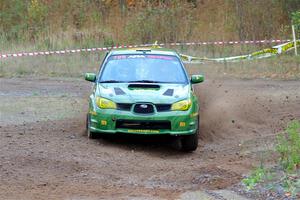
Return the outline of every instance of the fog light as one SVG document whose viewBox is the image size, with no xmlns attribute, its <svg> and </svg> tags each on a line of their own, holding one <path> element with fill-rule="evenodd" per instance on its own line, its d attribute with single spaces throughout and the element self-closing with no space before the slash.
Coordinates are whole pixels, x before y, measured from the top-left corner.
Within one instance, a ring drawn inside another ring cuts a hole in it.
<svg viewBox="0 0 300 200">
<path fill-rule="evenodd" d="M 107 121 L 105 120 L 101 120 L 101 125 L 106 126 L 107 125 Z"/>
<path fill-rule="evenodd" d="M 98 115 L 97 114 L 96 112 L 91 110 L 92 111 L 89 111 L 90 114 L 94 116 Z"/>
<path fill-rule="evenodd" d="M 180 121 L 179 126 L 182 127 L 186 126 L 186 123 L 185 122 L 181 122 Z"/>
</svg>

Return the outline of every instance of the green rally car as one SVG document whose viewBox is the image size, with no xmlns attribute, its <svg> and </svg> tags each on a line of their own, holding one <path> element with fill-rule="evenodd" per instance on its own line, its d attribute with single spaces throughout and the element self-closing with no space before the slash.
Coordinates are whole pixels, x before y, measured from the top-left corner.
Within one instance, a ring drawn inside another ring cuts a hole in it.
<svg viewBox="0 0 300 200">
<path fill-rule="evenodd" d="M 198 100 L 193 90 L 193 84 L 203 82 L 204 78 L 202 75 L 193 75 L 189 78 L 180 57 L 175 51 L 158 48 L 149 48 L 145 49 L 120 49 L 110 51 L 105 57 L 98 74 L 90 73 L 86 73 L 85 79 L 94 83 L 93 91 L 89 98 L 89 110 L 87 116 L 87 133 L 89 138 L 94 138 L 99 134 L 113 134 L 117 133 L 138 134 L 166 134 L 178 137 L 182 150 L 189 151 L 197 150 L 198 142 L 199 110 Z"/>
</svg>

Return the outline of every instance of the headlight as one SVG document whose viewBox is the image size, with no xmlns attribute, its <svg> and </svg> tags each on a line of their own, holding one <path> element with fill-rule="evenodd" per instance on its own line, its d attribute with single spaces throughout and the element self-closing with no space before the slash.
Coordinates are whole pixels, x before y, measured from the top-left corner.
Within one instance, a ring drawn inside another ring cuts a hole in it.
<svg viewBox="0 0 300 200">
<path fill-rule="evenodd" d="M 176 111 L 184 111 L 188 110 L 191 106 L 192 103 L 190 99 L 186 100 L 184 100 L 177 102 L 173 104 L 172 103 L 171 110 Z"/>
<path fill-rule="evenodd" d="M 100 97 L 96 97 L 96 103 L 99 108 L 106 109 L 116 109 L 117 106 L 115 105 L 117 104 L 112 101 L 108 99 Z"/>
</svg>

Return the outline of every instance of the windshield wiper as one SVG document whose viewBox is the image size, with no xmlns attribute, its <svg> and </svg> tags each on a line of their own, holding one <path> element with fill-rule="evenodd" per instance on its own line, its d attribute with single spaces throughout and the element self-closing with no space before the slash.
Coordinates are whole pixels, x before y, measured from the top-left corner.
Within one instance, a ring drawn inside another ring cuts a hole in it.
<svg viewBox="0 0 300 200">
<path fill-rule="evenodd" d="M 160 81 L 146 80 L 137 80 L 135 81 L 128 81 L 131 83 L 135 83 L 133 82 L 140 83 L 165 83 Z"/>
<path fill-rule="evenodd" d="M 99 81 L 99 83 L 123 83 L 124 81 L 110 80 L 107 80 L 103 81 Z"/>
</svg>

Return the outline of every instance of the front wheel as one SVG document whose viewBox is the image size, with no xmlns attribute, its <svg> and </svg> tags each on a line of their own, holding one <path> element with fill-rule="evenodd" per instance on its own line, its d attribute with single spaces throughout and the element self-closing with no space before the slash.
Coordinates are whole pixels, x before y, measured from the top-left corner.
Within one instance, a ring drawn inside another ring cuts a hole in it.
<svg viewBox="0 0 300 200">
<path fill-rule="evenodd" d="M 194 134 L 185 136 L 181 139 L 182 149 L 184 151 L 195 151 L 197 149 L 198 145 L 198 131 Z"/>
<path fill-rule="evenodd" d="M 90 127 L 90 120 L 89 115 L 87 115 L 86 122 L 86 133 L 89 139 L 96 139 L 97 137 L 96 133 L 92 131 L 91 131 L 89 127 Z"/>
<path fill-rule="evenodd" d="M 186 152 L 195 151 L 197 149 L 198 145 L 199 128 L 199 124 L 200 120 L 199 121 L 199 116 L 198 114 L 197 125 L 197 129 L 195 133 L 191 135 L 184 136 L 181 140 L 182 148 L 183 151 L 188 151 Z"/>
</svg>

